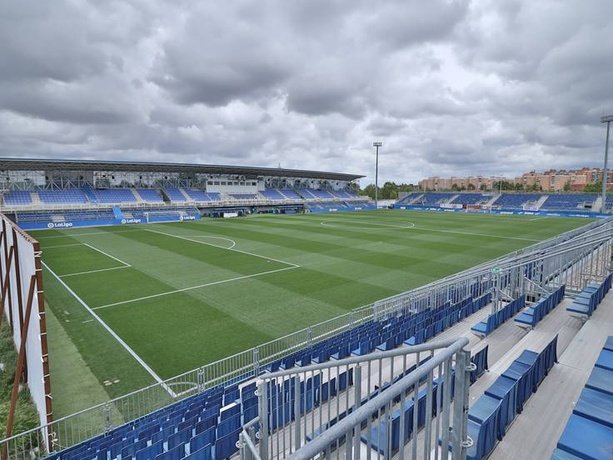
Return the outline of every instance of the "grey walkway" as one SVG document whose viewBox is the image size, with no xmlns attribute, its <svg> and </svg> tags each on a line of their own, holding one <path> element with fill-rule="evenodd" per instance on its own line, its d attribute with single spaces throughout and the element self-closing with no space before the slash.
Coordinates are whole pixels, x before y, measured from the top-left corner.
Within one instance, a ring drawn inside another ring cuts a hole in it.
<svg viewBox="0 0 613 460">
<path fill-rule="evenodd" d="M 587 321 L 568 345 L 563 353 L 559 353 L 559 361 L 527 403 L 522 414 L 517 418 L 504 438 L 498 445 L 490 458 L 494 460 L 535 459 L 549 459 L 565 426 L 567 421 L 600 352 L 608 336 L 613 334 L 613 293 L 609 293 L 591 319 Z"/>
</svg>

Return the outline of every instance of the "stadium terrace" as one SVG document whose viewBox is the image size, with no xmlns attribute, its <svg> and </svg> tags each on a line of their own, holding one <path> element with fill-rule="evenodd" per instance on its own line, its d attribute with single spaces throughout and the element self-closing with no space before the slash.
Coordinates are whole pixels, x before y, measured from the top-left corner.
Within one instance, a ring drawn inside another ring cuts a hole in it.
<svg viewBox="0 0 613 460">
<path fill-rule="evenodd" d="M 596 194 L 411 192 L 385 210 L 356 193 L 359 175 L 286 169 L 205 165 L 4 159 L 0 161 L 2 201 L 0 255 L 3 331 L 18 351 L 11 389 L 6 438 L 0 441 L 2 459 L 99 460 L 181 460 L 350 458 L 557 459 L 607 459 L 613 456 L 613 299 L 612 295 L 613 222 Z M 38 416 L 34 427 L 12 432 L 24 403 L 29 402 Z"/>
</svg>

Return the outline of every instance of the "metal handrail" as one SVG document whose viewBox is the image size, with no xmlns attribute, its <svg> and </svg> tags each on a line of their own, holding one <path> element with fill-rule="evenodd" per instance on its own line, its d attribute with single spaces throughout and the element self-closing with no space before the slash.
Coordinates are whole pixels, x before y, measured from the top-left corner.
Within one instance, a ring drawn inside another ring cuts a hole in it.
<svg viewBox="0 0 613 460">
<path fill-rule="evenodd" d="M 375 413 L 378 409 L 385 406 L 404 392 L 418 384 L 419 381 L 427 376 L 443 363 L 469 344 L 468 338 L 462 337 L 450 343 L 446 349 L 439 353 L 412 372 L 399 380 L 375 397 L 329 428 L 289 456 L 289 460 L 296 460 L 309 459 L 326 450 L 331 444 L 357 426 L 359 426 Z M 360 361 L 366 361 L 363 356 Z M 407 349 L 401 350 L 406 353 Z M 300 369 L 305 371 L 309 368 Z M 421 347 L 424 349 L 429 347 Z"/>
</svg>

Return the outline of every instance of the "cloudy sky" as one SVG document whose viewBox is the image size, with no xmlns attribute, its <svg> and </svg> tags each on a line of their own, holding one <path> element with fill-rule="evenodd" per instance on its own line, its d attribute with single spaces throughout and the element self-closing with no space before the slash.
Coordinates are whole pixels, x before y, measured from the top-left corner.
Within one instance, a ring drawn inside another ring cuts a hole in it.
<svg viewBox="0 0 613 460">
<path fill-rule="evenodd" d="M 179 0 L 85 1 L 0 0 L 0 157 L 16 157 L 195 162 L 326 170 L 364 174 L 363 186 L 374 178 L 373 140 L 381 140 L 380 175 L 382 180 L 415 181 L 427 175 L 476 174 L 513 174 L 552 167 L 602 166 L 605 131 L 599 116 L 613 111 L 613 0 L 263 0 L 251 1 Z"/>
</svg>

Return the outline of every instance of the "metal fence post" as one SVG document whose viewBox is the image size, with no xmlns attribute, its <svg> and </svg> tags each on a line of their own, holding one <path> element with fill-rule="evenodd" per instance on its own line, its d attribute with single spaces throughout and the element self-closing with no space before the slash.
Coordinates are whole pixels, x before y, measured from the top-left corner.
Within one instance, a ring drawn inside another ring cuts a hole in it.
<svg viewBox="0 0 613 460">
<path fill-rule="evenodd" d="M 301 445 L 301 428 L 300 424 L 301 414 L 301 406 L 300 408 L 301 396 L 300 385 L 301 381 L 299 372 L 295 377 L 294 398 L 294 420 L 295 424 L 294 428 L 294 432 L 295 450 L 299 449 Z M 305 381 L 305 394 L 306 392 L 306 379 Z M 291 415 L 290 418 L 291 421 Z"/>
<path fill-rule="evenodd" d="M 354 405 L 355 409 L 359 408 L 361 404 L 361 385 L 362 381 L 361 365 L 359 364 L 355 367 L 354 376 L 354 392 L 355 403 Z M 360 437 L 360 428 L 356 426 L 354 434 L 354 448 L 355 456 L 359 456 L 361 440 Z"/>
<path fill-rule="evenodd" d="M 113 428 L 112 417 L 112 408 L 111 404 L 108 403 L 104 405 L 102 409 L 103 413 L 105 430 L 105 433 L 109 433 L 112 429 Z"/>
<path fill-rule="evenodd" d="M 205 372 L 204 368 L 199 368 L 197 372 L 197 389 L 198 393 L 202 393 L 205 389 L 205 383 L 206 385 L 205 376 Z"/>
<path fill-rule="evenodd" d="M 452 455 L 452 460 L 466 460 L 467 447 L 470 445 L 467 441 L 467 428 L 469 404 L 470 373 L 473 368 L 470 358 L 470 352 L 462 349 L 456 353 L 456 368 L 455 372 L 456 380 L 454 411 L 453 417 L 452 444 L 453 448 Z"/>
<path fill-rule="evenodd" d="M 268 426 L 268 400 L 267 381 L 259 381 L 256 392 L 257 391 L 259 410 L 260 425 L 259 438 L 260 444 L 259 446 L 260 458 L 265 459 L 269 459 L 268 448 L 269 429 Z"/>
<path fill-rule="evenodd" d="M 253 369 L 254 375 L 256 378 L 259 374 L 259 349 L 260 348 L 257 347 L 253 348 Z"/>
</svg>

